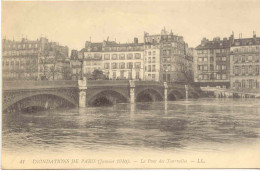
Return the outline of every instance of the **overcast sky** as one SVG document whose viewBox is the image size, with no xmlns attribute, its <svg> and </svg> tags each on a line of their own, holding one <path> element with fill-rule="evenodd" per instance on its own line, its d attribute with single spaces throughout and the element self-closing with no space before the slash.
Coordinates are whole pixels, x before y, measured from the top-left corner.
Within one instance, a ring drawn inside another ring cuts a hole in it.
<svg viewBox="0 0 260 171">
<path fill-rule="evenodd" d="M 249 1 L 234 0 L 226 1 L 193 1 L 183 0 L 185 1 L 148 2 L 150 1 L 134 2 L 130 1 L 126 2 L 107 2 L 109 1 L 88 2 L 2 2 L 2 37 L 6 36 L 9 39 L 21 40 L 22 36 L 34 41 L 41 36 L 46 36 L 49 40 L 58 42 L 63 45 L 67 45 L 70 49 L 75 49 L 79 50 L 84 47 L 85 41 L 91 38 L 92 42 L 101 42 L 109 36 L 109 40 L 116 40 L 121 43 L 128 42 L 132 42 L 134 37 L 139 37 L 139 42 L 143 42 L 143 35 L 145 31 L 151 34 L 158 34 L 164 26 L 169 30 L 172 30 L 176 34 L 184 36 L 184 40 L 188 43 L 190 47 L 196 47 L 200 42 L 203 37 L 212 38 L 217 36 L 222 37 L 229 37 L 233 30 L 237 38 L 239 33 L 243 33 L 243 37 L 252 37 L 254 29 L 259 37 L 260 35 L 260 1 L 255 0 Z"/>
</svg>

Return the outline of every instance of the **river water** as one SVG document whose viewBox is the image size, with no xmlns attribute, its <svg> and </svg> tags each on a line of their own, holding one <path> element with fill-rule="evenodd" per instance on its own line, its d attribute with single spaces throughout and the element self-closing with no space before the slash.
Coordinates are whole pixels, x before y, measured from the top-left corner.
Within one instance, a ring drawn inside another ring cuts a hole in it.
<svg viewBox="0 0 260 171">
<path fill-rule="evenodd" d="M 164 102 L 142 103 L 132 104 L 119 104 L 109 107 L 97 107 L 65 109 L 59 109 L 34 113 L 3 113 L 2 120 L 2 151 L 9 153 L 24 153 L 33 151 L 41 153 L 54 152 L 87 151 L 92 150 L 96 151 L 105 150 L 125 150 L 134 151 L 140 149 L 154 151 L 184 151 L 188 152 L 201 151 L 224 151 L 229 149 L 243 146 L 248 147 L 259 142 L 260 138 L 260 99 L 198 99 L 197 100 Z"/>
</svg>

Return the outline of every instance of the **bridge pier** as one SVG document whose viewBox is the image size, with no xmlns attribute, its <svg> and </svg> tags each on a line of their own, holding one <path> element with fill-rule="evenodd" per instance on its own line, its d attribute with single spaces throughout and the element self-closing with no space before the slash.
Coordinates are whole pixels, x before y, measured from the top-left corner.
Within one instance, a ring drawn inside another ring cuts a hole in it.
<svg viewBox="0 0 260 171">
<path fill-rule="evenodd" d="M 83 79 L 85 80 L 78 80 L 79 92 L 79 107 L 86 107 L 86 96 L 87 84 L 87 80 Z"/>
<path fill-rule="evenodd" d="M 131 104 L 135 103 L 135 84 L 134 80 L 129 80 L 130 88 L 130 102 Z"/>
<path fill-rule="evenodd" d="M 168 86 L 167 82 L 164 82 L 164 101 L 167 102 L 168 100 Z"/>
</svg>

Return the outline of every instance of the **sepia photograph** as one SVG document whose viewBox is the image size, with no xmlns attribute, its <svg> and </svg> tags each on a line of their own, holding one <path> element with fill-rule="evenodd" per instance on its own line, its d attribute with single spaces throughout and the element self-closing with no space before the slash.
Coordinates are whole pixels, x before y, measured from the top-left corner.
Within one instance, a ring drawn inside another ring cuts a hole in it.
<svg viewBox="0 0 260 171">
<path fill-rule="evenodd" d="M 56 0 L 44 1 L 16 1 L 2 0 L 1 6 L 1 169 L 173 169 L 232 168 L 260 168 L 260 1 L 254 0 L 211 0 L 131 1 L 88 1 Z"/>
</svg>

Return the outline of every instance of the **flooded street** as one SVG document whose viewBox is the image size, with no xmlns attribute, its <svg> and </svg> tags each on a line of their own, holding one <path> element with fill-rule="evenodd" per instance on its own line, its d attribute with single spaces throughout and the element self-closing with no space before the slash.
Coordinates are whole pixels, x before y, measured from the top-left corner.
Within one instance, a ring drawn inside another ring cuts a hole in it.
<svg viewBox="0 0 260 171">
<path fill-rule="evenodd" d="M 258 142 L 260 138 L 260 99 L 197 99 L 199 100 L 163 102 L 128 104 L 119 104 L 109 107 L 98 107 L 66 109 L 62 109 L 32 113 L 4 113 L 2 120 L 3 132 L 2 137 L 3 151 L 9 153 L 24 153 L 32 151 L 42 153 L 53 152 L 88 151 L 126 150 L 133 151 L 139 149 L 153 151 L 184 151 L 188 152 L 205 151 L 224 151 L 232 147 L 249 146 Z"/>
</svg>

